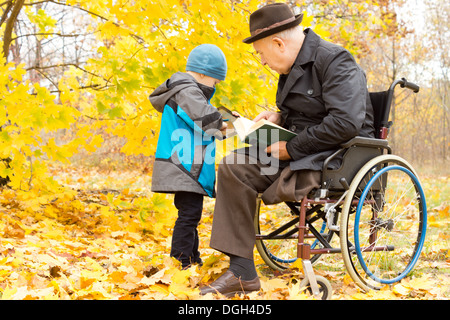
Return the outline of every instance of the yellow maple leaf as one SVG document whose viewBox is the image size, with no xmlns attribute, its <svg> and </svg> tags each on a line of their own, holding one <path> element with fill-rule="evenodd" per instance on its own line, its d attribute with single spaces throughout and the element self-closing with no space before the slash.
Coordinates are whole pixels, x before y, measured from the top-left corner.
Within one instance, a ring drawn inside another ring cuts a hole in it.
<svg viewBox="0 0 450 320">
<path fill-rule="evenodd" d="M 288 289 L 289 295 L 289 299 L 292 300 L 300 300 L 313 299 L 313 296 L 311 295 L 306 294 L 305 289 L 300 287 L 300 282 L 295 283 L 297 284 L 291 285 Z"/>
<path fill-rule="evenodd" d="M 189 282 L 188 280 L 191 274 L 191 271 L 188 269 L 184 270 L 180 270 L 177 268 L 172 268 L 167 272 L 170 272 L 172 275 L 172 283 L 184 284 L 188 284 Z"/>
<path fill-rule="evenodd" d="M 186 299 L 192 295 L 194 294 L 198 295 L 199 293 L 199 289 L 194 290 L 187 285 L 182 283 L 172 283 L 168 288 L 169 292 L 173 294 L 175 296 L 179 298 Z"/>
<path fill-rule="evenodd" d="M 409 288 L 419 290 L 427 291 L 432 290 L 435 286 L 436 285 L 432 279 L 430 279 L 430 275 L 425 275 L 425 276 L 418 278 L 411 279 L 407 284 Z"/>
<path fill-rule="evenodd" d="M 150 289 L 161 293 L 167 294 L 171 293 L 170 292 L 168 288 L 168 285 L 160 283 L 157 283 L 151 286 L 150 285 Z"/>
<path fill-rule="evenodd" d="M 278 290 L 282 290 L 287 288 L 287 285 L 286 280 L 284 280 L 280 278 L 272 278 L 274 279 L 265 280 L 261 281 L 261 289 L 266 292 L 270 292 Z"/>
<path fill-rule="evenodd" d="M 4 300 L 12 300 L 15 294 L 17 293 L 18 289 L 17 287 L 13 287 L 11 288 L 8 284 L 5 289 L 2 290 L 2 294 L 1 299 Z"/>
<path fill-rule="evenodd" d="M 120 283 L 125 281 L 124 277 L 127 273 L 123 271 L 114 271 L 108 275 L 108 279 L 114 283 Z"/>
<path fill-rule="evenodd" d="M 404 286 L 401 284 L 396 284 L 392 289 L 394 293 L 399 295 L 404 296 L 408 295 L 412 290 L 411 288 L 408 288 Z"/>
<path fill-rule="evenodd" d="M 302 259 L 300 258 L 296 259 L 290 266 L 291 269 L 298 269 L 300 271 L 304 270 L 303 269 Z"/>
</svg>

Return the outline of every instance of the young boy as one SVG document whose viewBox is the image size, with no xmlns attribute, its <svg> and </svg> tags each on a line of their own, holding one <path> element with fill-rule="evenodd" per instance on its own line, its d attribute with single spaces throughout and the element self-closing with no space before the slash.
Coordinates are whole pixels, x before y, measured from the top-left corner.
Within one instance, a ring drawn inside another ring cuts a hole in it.
<svg viewBox="0 0 450 320">
<path fill-rule="evenodd" d="M 226 78 L 227 66 L 225 55 L 217 46 L 209 44 L 202 44 L 192 50 L 187 60 L 186 67 L 186 73 L 180 72 L 173 74 L 171 78 L 158 87 L 150 96 L 150 102 L 157 111 L 162 112 L 161 125 L 153 170 L 152 183 L 152 191 L 162 193 L 174 193 L 174 203 L 178 211 L 178 217 L 174 226 L 171 251 L 170 255 L 181 261 L 183 268 L 187 268 L 193 263 L 203 264 L 198 250 L 199 243 L 197 226 L 201 218 L 203 203 L 203 196 L 215 197 L 215 140 L 214 133 L 227 128 L 219 112 L 209 102 L 215 91 L 215 85 Z"/>
</svg>

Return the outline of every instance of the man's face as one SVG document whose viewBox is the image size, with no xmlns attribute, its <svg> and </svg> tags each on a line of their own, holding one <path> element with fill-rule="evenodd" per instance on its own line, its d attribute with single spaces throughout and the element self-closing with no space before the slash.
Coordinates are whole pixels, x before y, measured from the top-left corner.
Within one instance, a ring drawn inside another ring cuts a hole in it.
<svg viewBox="0 0 450 320">
<path fill-rule="evenodd" d="M 263 65 L 267 65 L 273 70 L 279 74 L 288 74 L 292 65 L 288 56 L 287 55 L 286 47 L 284 41 L 277 37 L 272 38 L 265 38 L 255 41 L 253 44 L 255 51 L 260 55 L 261 61 Z"/>
</svg>

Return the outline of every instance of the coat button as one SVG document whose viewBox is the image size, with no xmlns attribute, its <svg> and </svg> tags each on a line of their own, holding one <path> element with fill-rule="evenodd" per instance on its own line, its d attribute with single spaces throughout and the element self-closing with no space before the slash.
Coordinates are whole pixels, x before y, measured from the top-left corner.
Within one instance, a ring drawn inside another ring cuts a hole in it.
<svg viewBox="0 0 450 320">
<path fill-rule="evenodd" d="M 294 125 L 292 125 L 290 128 L 291 131 L 294 131 L 298 128 Z"/>
<path fill-rule="evenodd" d="M 309 89 L 307 92 L 308 95 L 312 95 L 314 91 L 312 90 L 314 89 Z"/>
</svg>

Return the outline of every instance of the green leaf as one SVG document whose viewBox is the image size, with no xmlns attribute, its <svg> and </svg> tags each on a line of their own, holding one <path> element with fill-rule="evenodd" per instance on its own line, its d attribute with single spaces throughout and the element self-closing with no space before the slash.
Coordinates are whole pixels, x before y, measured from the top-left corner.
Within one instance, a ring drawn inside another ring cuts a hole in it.
<svg viewBox="0 0 450 320">
<path fill-rule="evenodd" d="M 100 114 L 104 114 L 108 112 L 109 110 L 110 109 L 101 102 L 102 101 L 97 101 L 97 109 L 99 113 Z"/>
<path fill-rule="evenodd" d="M 108 112 L 108 117 L 109 115 L 110 119 L 113 119 L 119 117 L 122 115 L 122 108 L 120 107 L 115 107 L 111 109 Z"/>
</svg>

